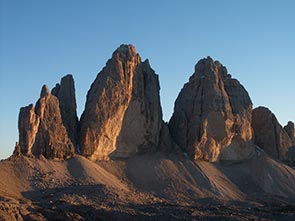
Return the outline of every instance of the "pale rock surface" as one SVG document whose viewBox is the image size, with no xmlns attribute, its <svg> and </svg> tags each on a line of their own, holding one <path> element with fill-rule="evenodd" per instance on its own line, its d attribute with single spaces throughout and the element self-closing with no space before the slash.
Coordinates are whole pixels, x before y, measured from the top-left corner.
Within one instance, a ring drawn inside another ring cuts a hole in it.
<svg viewBox="0 0 295 221">
<path fill-rule="evenodd" d="M 152 150 L 157 148 L 159 143 L 159 136 L 162 123 L 162 112 L 160 104 L 158 77 L 150 66 L 148 61 L 141 62 L 141 59 L 132 45 L 121 45 L 113 54 L 111 58 L 92 84 L 90 90 L 88 91 L 85 109 L 81 117 L 80 143 L 82 155 L 86 156 L 92 160 L 108 160 L 110 155 L 115 158 L 129 157 L 135 154 Z"/>
<path fill-rule="evenodd" d="M 58 98 L 59 102 L 60 110 L 63 123 L 67 130 L 68 134 L 69 137 L 74 145 L 76 145 L 78 141 L 78 123 L 76 100 L 75 91 L 74 80 L 72 76 L 73 75 L 65 75 L 61 80 L 60 84 L 56 84 L 56 85 L 52 90 L 52 94 L 56 96 Z"/>
<path fill-rule="evenodd" d="M 201 60 L 196 64 L 194 73 L 190 78 L 188 83 L 186 83 L 178 96 L 175 103 L 173 115 L 169 123 L 169 129 L 176 143 L 194 159 L 201 159 L 209 161 L 226 160 L 239 160 L 251 157 L 254 149 L 253 138 L 251 124 L 251 117 L 252 103 L 247 92 L 238 80 L 231 78 L 224 66 L 217 61 L 213 61 L 209 56 Z"/>
<path fill-rule="evenodd" d="M 279 159 L 285 161 L 288 159 L 288 150 L 292 145 L 292 141 L 287 133 L 282 127 L 277 120 L 275 116 L 268 108 L 264 107 L 260 107 L 253 109 L 252 116 L 252 126 L 254 131 L 255 137 L 255 143 L 260 147 L 268 154 L 275 159 Z"/>
<path fill-rule="evenodd" d="M 21 153 L 27 155 L 31 155 L 32 153 L 32 147 L 35 141 L 36 136 L 38 129 L 40 120 L 39 116 L 35 113 L 35 110 L 33 104 L 28 105 L 30 106 L 22 107 L 20 110 L 18 121 L 19 137 L 19 144 L 21 151 Z"/>
</svg>

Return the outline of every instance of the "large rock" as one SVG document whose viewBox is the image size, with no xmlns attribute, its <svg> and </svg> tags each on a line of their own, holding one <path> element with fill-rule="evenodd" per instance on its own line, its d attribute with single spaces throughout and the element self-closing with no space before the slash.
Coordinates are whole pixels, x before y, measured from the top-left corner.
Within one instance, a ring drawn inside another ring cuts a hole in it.
<svg viewBox="0 0 295 221">
<path fill-rule="evenodd" d="M 158 77 L 152 69 L 147 60 L 143 62 L 133 46 L 129 45 L 121 45 L 113 54 L 111 58 L 103 69 L 97 76 L 88 93 L 84 112 L 81 117 L 80 125 L 81 127 L 80 138 L 81 153 L 92 160 L 107 160 L 111 154 L 114 157 L 129 157 L 137 153 L 151 150 L 157 148 L 159 144 L 159 136 L 162 123 L 162 112 L 160 104 Z"/>
<path fill-rule="evenodd" d="M 55 84 L 57 85 L 53 88 L 51 93 L 57 97 L 59 101 L 59 104 L 63 123 L 67 130 L 68 134 L 69 137 L 75 146 L 78 142 L 78 123 L 76 100 L 75 91 L 74 80 L 72 76 L 73 75 L 65 75 L 61 80 L 60 84 Z"/>
<path fill-rule="evenodd" d="M 253 109 L 252 116 L 252 126 L 254 131 L 255 137 L 255 143 L 271 156 L 276 159 L 279 159 L 285 162 L 288 158 L 288 150 L 292 145 L 292 141 L 288 134 L 282 127 L 277 120 L 275 116 L 268 108 L 264 107 L 260 107 Z"/>
<path fill-rule="evenodd" d="M 16 145 L 20 150 L 22 154 L 28 155 L 32 154 L 36 156 L 42 155 L 49 159 L 53 159 L 56 158 L 61 159 L 65 159 L 74 156 L 74 147 L 71 141 L 68 136 L 66 128 L 63 124 L 61 115 L 60 110 L 58 98 L 51 94 L 47 86 L 45 84 L 42 89 L 40 98 L 37 102 L 34 110 L 33 104 L 26 107 L 21 108 L 19 118 L 19 145 L 20 146 Z"/>
<path fill-rule="evenodd" d="M 224 66 L 217 61 L 213 61 L 209 56 L 201 60 L 196 64 L 194 73 L 190 78 L 188 83 L 186 83 L 175 101 L 174 112 L 169 124 L 169 128 L 173 138 L 178 145 L 188 153 L 191 158 L 196 159 L 203 159 L 208 161 L 227 160 L 240 160 L 250 157 L 254 149 L 253 138 L 251 124 L 251 116 L 252 104 L 247 92 L 238 80 L 231 78 Z"/>
</svg>

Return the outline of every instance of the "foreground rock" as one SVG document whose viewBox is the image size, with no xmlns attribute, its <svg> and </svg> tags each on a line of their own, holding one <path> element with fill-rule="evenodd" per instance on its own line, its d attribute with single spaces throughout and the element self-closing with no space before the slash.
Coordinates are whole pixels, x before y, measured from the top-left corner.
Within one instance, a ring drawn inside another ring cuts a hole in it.
<svg viewBox="0 0 295 221">
<path fill-rule="evenodd" d="M 231 78 L 224 66 L 217 61 L 213 61 L 209 56 L 201 60 L 196 64 L 194 73 L 190 78 L 188 83 L 186 83 L 178 96 L 174 108 L 174 112 L 169 124 L 170 131 L 177 144 L 189 154 L 194 159 L 203 159 L 208 161 L 225 160 L 238 160 L 248 158 L 253 152 L 254 146 L 251 125 L 251 116 L 252 104 L 247 92 L 238 80 Z"/>
<path fill-rule="evenodd" d="M 98 75 L 88 91 L 86 105 L 80 121 L 81 126 L 80 137 L 81 153 L 92 160 L 107 160 L 111 153 L 113 157 L 128 157 L 140 152 L 148 151 L 157 148 L 159 143 L 160 130 L 162 126 L 162 112 L 160 104 L 158 77 L 151 68 L 147 60 L 143 62 L 133 46 L 129 45 L 121 45 L 113 54 L 111 58 L 103 69 Z"/>
<path fill-rule="evenodd" d="M 75 91 L 74 80 L 72 76 L 73 75 L 67 75 L 61 79 L 61 83 L 56 85 L 52 90 L 52 94 L 56 96 L 58 99 L 63 123 L 67 130 L 68 134 L 69 137 L 75 146 L 78 142 L 78 123 L 76 100 Z"/>
<path fill-rule="evenodd" d="M 51 94 L 47 86 L 45 84 L 42 89 L 40 99 L 37 101 L 35 109 L 32 104 L 26 107 L 20 109 L 19 120 L 19 144 L 16 148 L 20 148 L 21 153 L 27 155 L 32 155 L 38 156 L 42 155 L 49 159 L 53 159 L 56 158 L 61 159 L 65 159 L 74 156 L 74 146 L 68 136 L 66 128 L 63 124 L 61 115 L 60 110 L 58 98 Z"/>
<path fill-rule="evenodd" d="M 292 141 L 288 134 L 282 127 L 277 120 L 275 116 L 268 108 L 264 107 L 260 107 L 253 109 L 252 116 L 252 126 L 254 131 L 255 137 L 255 143 L 271 156 L 276 159 L 279 159 L 285 162 L 288 158 L 288 150 L 292 145 Z"/>
</svg>

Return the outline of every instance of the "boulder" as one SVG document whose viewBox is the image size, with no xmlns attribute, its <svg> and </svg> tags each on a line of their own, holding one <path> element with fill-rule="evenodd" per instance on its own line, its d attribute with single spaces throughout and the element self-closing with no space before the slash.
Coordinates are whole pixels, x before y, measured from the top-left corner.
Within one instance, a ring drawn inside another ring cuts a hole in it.
<svg viewBox="0 0 295 221">
<path fill-rule="evenodd" d="M 252 103 L 247 92 L 238 80 L 232 78 L 228 73 L 226 68 L 219 62 L 208 57 L 201 60 L 196 64 L 194 74 L 190 77 L 189 82 L 184 85 L 175 102 L 174 112 L 169 122 L 169 128 L 172 136 L 176 143 L 193 159 L 202 159 L 207 161 L 228 160 L 239 160 L 251 157 L 254 151 L 253 135 L 251 125 L 251 117 Z"/>
</svg>

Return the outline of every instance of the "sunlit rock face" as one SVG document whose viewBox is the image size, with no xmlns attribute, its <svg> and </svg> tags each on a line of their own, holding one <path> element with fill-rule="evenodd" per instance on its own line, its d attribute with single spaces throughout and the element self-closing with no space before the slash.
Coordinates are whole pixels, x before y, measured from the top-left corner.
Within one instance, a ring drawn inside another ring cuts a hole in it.
<svg viewBox="0 0 295 221">
<path fill-rule="evenodd" d="M 51 94 L 47 86 L 45 84 L 42 89 L 40 97 L 36 104 L 36 108 L 32 105 L 27 106 L 20 109 L 19 119 L 18 123 L 19 133 L 19 145 L 17 145 L 21 153 L 25 155 L 31 155 L 38 156 L 42 155 L 48 159 L 66 159 L 75 155 L 74 146 L 68 136 L 66 128 L 63 124 L 61 115 L 60 110 L 58 98 Z"/>
<path fill-rule="evenodd" d="M 260 147 L 267 153 L 274 158 L 286 161 L 288 160 L 288 153 L 289 149 L 292 145 L 292 141 L 288 134 L 282 127 L 277 120 L 275 116 L 268 108 L 264 107 L 260 107 L 253 109 L 252 118 L 252 126 L 254 131 L 255 137 L 255 143 Z"/>
<path fill-rule="evenodd" d="M 158 148 L 159 142 L 160 130 L 162 126 L 162 112 L 160 104 L 158 77 L 152 69 L 147 60 L 143 62 L 132 45 L 121 45 L 113 54 L 111 58 L 103 69 L 98 75 L 88 91 L 85 109 L 81 117 L 80 126 L 80 139 L 81 153 L 92 160 L 108 160 L 110 156 L 116 158 L 133 156 L 134 154 L 148 151 Z"/>
<path fill-rule="evenodd" d="M 247 92 L 238 80 L 232 78 L 228 73 L 226 68 L 219 62 L 208 57 L 199 61 L 195 66 L 195 73 L 190 77 L 189 82 L 184 85 L 175 102 L 174 111 L 173 115 L 169 122 L 169 128 L 172 136 L 176 143 L 194 159 L 201 159 L 209 161 L 226 160 L 240 160 L 250 157 L 254 151 L 253 136 L 251 125 L 251 117 L 252 103 Z"/>
<path fill-rule="evenodd" d="M 36 136 L 38 129 L 40 120 L 39 116 L 35 113 L 35 109 L 32 103 L 29 106 L 23 107 L 20 110 L 18 122 L 19 136 L 19 146 L 21 150 L 21 153 L 27 155 L 31 155 L 32 153 L 32 147 L 35 141 Z"/>
</svg>

